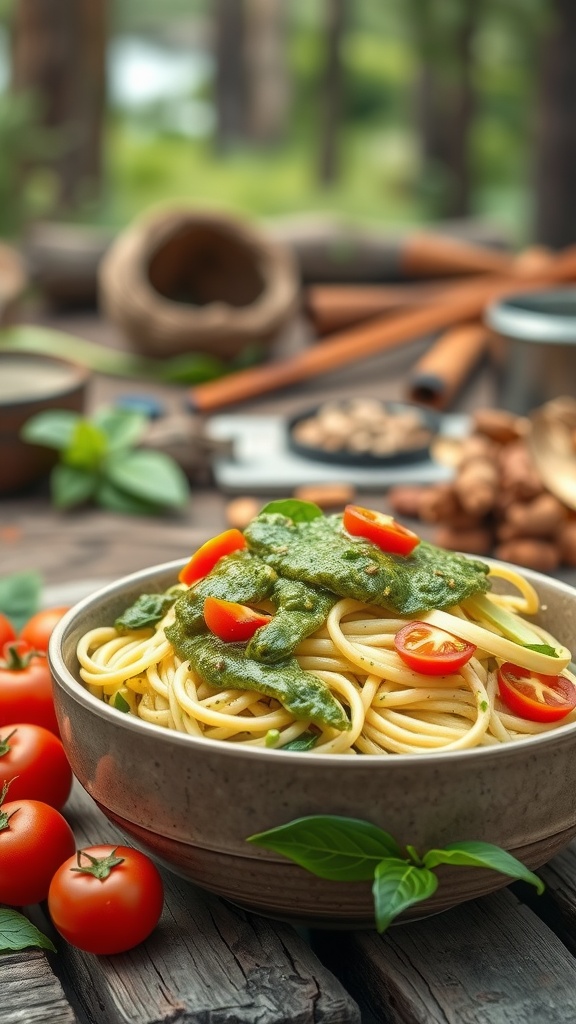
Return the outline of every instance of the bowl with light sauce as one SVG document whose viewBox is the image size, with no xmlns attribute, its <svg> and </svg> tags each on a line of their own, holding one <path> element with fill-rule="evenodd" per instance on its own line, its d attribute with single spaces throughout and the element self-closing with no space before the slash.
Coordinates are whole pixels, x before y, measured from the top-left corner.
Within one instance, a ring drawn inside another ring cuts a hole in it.
<svg viewBox="0 0 576 1024">
<path fill-rule="evenodd" d="M 0 356 L 0 495 L 16 492 L 40 480 L 49 473 L 57 457 L 53 450 L 23 441 L 20 435 L 24 424 L 37 413 L 53 409 L 60 409 L 83 412 L 90 373 L 84 368 L 52 356 L 25 352 L 1 351 Z"/>
</svg>

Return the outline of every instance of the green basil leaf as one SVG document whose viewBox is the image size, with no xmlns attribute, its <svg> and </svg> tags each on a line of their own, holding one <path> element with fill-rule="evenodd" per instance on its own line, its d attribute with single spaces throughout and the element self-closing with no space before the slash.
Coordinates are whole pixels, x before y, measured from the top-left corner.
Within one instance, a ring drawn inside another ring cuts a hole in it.
<svg viewBox="0 0 576 1024">
<path fill-rule="evenodd" d="M 56 948 L 50 939 L 46 936 L 22 914 L 14 910 L 8 909 L 0 909 L 0 952 L 15 951 L 35 947 L 44 948 L 56 952 Z"/>
<path fill-rule="evenodd" d="M 558 650 L 555 648 L 547 644 L 524 644 L 525 649 L 527 649 L 544 654 L 551 657 L 559 658 Z"/>
<path fill-rule="evenodd" d="M 249 837 L 247 841 L 282 854 L 317 876 L 336 881 L 355 881 L 372 880 L 377 865 L 385 858 L 401 856 L 401 850 L 389 834 L 364 820 L 328 815 L 302 817 L 283 825 Z"/>
<path fill-rule="evenodd" d="M 176 462 L 164 453 L 145 449 L 135 451 L 114 453 L 106 462 L 105 472 L 107 479 L 117 487 L 137 498 L 161 506 L 173 506 L 180 507 L 186 504 L 189 497 L 189 485 L 185 475 Z"/>
<path fill-rule="evenodd" d="M 68 410 L 48 410 L 31 417 L 24 425 L 20 433 L 21 438 L 28 442 L 56 449 L 60 451 L 64 450 L 71 444 L 75 428 L 82 418 L 79 414 Z"/>
<path fill-rule="evenodd" d="M 164 381 L 172 383 L 193 384 L 201 383 L 216 379 L 224 375 L 230 369 L 224 361 L 208 354 L 200 353 L 186 353 L 167 360 L 162 360 L 162 372 L 161 376 Z"/>
<path fill-rule="evenodd" d="M 374 899 L 376 925 L 378 932 L 384 932 L 393 920 L 403 911 L 409 907 L 430 897 L 437 889 L 438 881 L 435 875 L 425 867 L 419 867 L 399 858 L 390 857 L 381 861 L 376 867 L 372 891 Z"/>
<path fill-rule="evenodd" d="M 127 608 L 116 620 L 114 624 L 116 629 L 121 632 L 145 628 L 153 625 L 162 619 L 175 600 L 178 595 L 174 594 L 144 594 L 139 596 L 134 604 Z"/>
<path fill-rule="evenodd" d="M 145 501 L 127 493 L 107 480 L 100 480 L 97 484 L 94 496 L 98 504 L 115 512 L 132 515 L 160 515 L 163 511 L 161 506 L 152 502 Z"/>
<path fill-rule="evenodd" d="M 33 570 L 11 574 L 0 578 L 0 611 L 9 618 L 18 633 L 25 623 L 40 607 L 41 594 L 43 581 L 41 575 Z"/>
<path fill-rule="evenodd" d="M 463 841 L 450 844 L 441 849 L 433 849 L 426 852 L 422 859 L 423 864 L 429 868 L 433 868 L 440 864 L 446 864 L 484 868 L 488 868 L 509 876 L 532 884 L 541 895 L 544 890 L 544 884 L 541 879 L 527 868 L 512 855 L 498 846 L 482 841 Z"/>
<path fill-rule="evenodd" d="M 306 751 L 312 749 L 318 741 L 319 737 L 319 733 L 303 732 L 298 737 L 279 748 L 284 751 Z"/>
<path fill-rule="evenodd" d="M 115 697 L 114 695 L 113 705 L 115 708 L 123 713 L 130 713 L 130 705 L 125 699 L 120 692 L 116 692 Z"/>
<path fill-rule="evenodd" d="M 59 462 L 51 471 L 50 480 L 51 493 L 55 505 L 60 508 L 69 508 L 83 503 L 93 496 L 97 483 L 97 479 L 94 473 L 84 469 Z"/>
<path fill-rule="evenodd" d="M 90 421 L 82 418 L 75 426 L 70 443 L 62 454 L 63 461 L 71 466 L 85 470 L 94 471 L 100 466 L 108 448 L 108 442 L 105 432 Z"/>
<path fill-rule="evenodd" d="M 141 440 L 149 421 L 144 414 L 131 410 L 116 408 L 104 408 L 97 411 L 91 420 L 105 435 L 108 442 L 108 451 L 115 451 L 131 447 Z"/>
<path fill-rule="evenodd" d="M 281 514 L 295 522 L 309 522 L 324 515 L 323 511 L 315 503 L 293 499 L 282 499 L 269 502 L 260 510 L 260 514 Z"/>
</svg>

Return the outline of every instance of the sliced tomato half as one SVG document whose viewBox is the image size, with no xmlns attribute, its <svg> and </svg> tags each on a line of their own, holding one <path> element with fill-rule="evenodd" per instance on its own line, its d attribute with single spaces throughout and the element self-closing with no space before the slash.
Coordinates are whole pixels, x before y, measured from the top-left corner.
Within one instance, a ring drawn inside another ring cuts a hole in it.
<svg viewBox="0 0 576 1024">
<path fill-rule="evenodd" d="M 251 639 L 255 632 L 270 621 L 271 616 L 267 614 L 238 603 L 212 597 L 206 597 L 204 604 L 204 618 L 210 631 L 226 642 L 245 642 Z"/>
<path fill-rule="evenodd" d="M 364 538 L 374 543 L 384 551 L 405 556 L 411 553 L 420 542 L 418 535 L 396 521 L 392 516 L 355 505 L 347 505 L 344 510 L 343 517 L 343 525 L 350 534 Z"/>
<path fill-rule="evenodd" d="M 412 669 L 425 675 L 444 675 L 456 672 L 472 657 L 476 648 L 473 644 L 463 640 L 436 626 L 419 621 L 413 621 L 401 628 L 394 638 L 394 645 L 401 659 Z"/>
<path fill-rule="evenodd" d="M 567 716 L 576 706 L 576 688 L 568 677 L 561 675 L 556 676 L 536 673 L 510 663 L 505 663 L 500 666 L 498 674 L 499 692 L 502 700 L 511 711 L 521 717 L 535 722 L 550 722 L 557 721 Z"/>
<path fill-rule="evenodd" d="M 195 551 L 188 563 L 181 570 L 178 577 L 180 582 L 190 585 L 205 577 L 222 557 L 247 547 L 246 539 L 239 529 L 230 529 L 212 538 Z"/>
</svg>

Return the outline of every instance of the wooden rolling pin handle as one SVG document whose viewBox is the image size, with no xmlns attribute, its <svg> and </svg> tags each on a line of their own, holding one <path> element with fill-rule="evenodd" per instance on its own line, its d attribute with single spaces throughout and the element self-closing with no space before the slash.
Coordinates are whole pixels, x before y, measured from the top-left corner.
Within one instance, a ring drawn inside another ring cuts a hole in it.
<svg viewBox="0 0 576 1024">
<path fill-rule="evenodd" d="M 489 339 L 489 332 L 479 321 L 455 326 L 445 332 L 434 342 L 413 368 L 409 378 L 407 396 L 412 401 L 426 405 L 437 410 L 444 410 L 449 406 L 487 351 Z"/>
<path fill-rule="evenodd" d="M 513 266 L 513 256 L 508 253 L 445 236 L 425 233 L 415 233 L 406 240 L 400 256 L 400 270 L 402 275 L 409 278 L 427 278 L 490 273 L 509 274 Z"/>
</svg>

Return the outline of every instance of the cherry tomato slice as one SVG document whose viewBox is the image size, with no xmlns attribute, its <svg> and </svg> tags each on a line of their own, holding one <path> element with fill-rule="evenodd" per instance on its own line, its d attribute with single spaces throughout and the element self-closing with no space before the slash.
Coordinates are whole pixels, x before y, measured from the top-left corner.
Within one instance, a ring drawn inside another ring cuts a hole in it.
<svg viewBox="0 0 576 1024">
<path fill-rule="evenodd" d="M 239 529 L 230 529 L 212 538 L 195 551 L 188 563 L 183 567 L 179 574 L 179 581 L 190 586 L 207 575 L 221 558 L 233 552 L 247 547 L 246 539 Z"/>
<path fill-rule="evenodd" d="M 372 542 L 386 552 L 405 556 L 410 554 L 420 542 L 420 538 L 416 534 L 399 523 L 391 516 L 355 505 L 347 505 L 344 510 L 343 517 L 343 524 L 348 533 L 362 537 Z"/>
<path fill-rule="evenodd" d="M 271 616 L 244 605 L 212 597 L 206 597 L 204 604 L 204 617 L 209 630 L 226 642 L 245 642 L 251 639 L 255 632 L 270 621 Z"/>
<path fill-rule="evenodd" d="M 498 674 L 499 693 L 503 701 L 512 712 L 530 721 L 543 722 L 554 722 L 566 717 L 576 706 L 576 688 L 570 679 L 561 675 L 555 676 L 535 673 L 510 663 L 504 663 L 500 668 Z"/>
<path fill-rule="evenodd" d="M 475 645 L 465 641 L 438 627 L 419 621 L 413 621 L 401 628 L 394 638 L 394 645 L 401 659 L 412 669 L 426 675 L 443 675 L 455 673 L 471 658 L 476 649 Z"/>
</svg>

